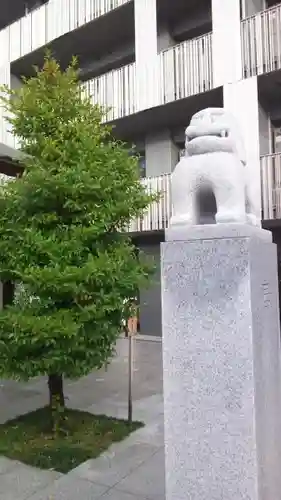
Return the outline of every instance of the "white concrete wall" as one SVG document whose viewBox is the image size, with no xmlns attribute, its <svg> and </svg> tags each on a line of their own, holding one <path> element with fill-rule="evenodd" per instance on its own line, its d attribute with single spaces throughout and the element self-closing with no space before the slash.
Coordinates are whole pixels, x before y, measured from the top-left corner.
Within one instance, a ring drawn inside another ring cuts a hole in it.
<svg viewBox="0 0 281 500">
<path fill-rule="evenodd" d="M 0 53 L 0 85 L 6 85 L 10 86 L 11 75 L 10 73 L 9 50 L 8 52 L 9 42 L 9 38 L 7 30 L 2 30 L 4 31 L 0 31 L 0 48 L 1 46 Z M 9 126 L 5 120 L 4 121 L 4 116 L 6 116 L 6 112 L 4 110 L 2 105 L 0 103 L 0 143 L 7 144 L 5 145 L 10 145 L 11 139 L 9 132 L 8 134 Z"/>
<path fill-rule="evenodd" d="M 137 92 L 137 107 L 138 111 L 155 106 L 159 102 L 158 95 L 159 90 L 158 79 L 158 60 L 157 56 L 158 52 L 157 27 L 157 4 L 156 0 L 135 0 L 134 4 L 135 16 L 135 44 Z"/>
<path fill-rule="evenodd" d="M 21 85 L 23 85 L 21 80 L 16 76 L 12 74 L 11 73 L 10 80 L 11 89 L 17 89 L 21 87 L 23 86 Z"/>
<path fill-rule="evenodd" d="M 178 161 L 179 149 L 176 144 L 172 141 L 171 136 L 169 131 L 162 131 L 161 133 L 148 135 L 146 138 L 145 145 L 146 171 L 146 176 L 159 176 L 159 175 L 172 172 L 174 168 Z"/>
<path fill-rule="evenodd" d="M 224 108 L 233 114 L 240 126 L 241 134 L 244 139 L 244 143 L 246 152 L 246 160 L 247 164 L 245 173 L 251 184 L 251 191 L 253 192 L 259 212 L 261 212 L 261 184 L 260 161 L 260 132 L 259 125 L 260 109 L 258 99 L 258 90 L 257 77 L 252 78 L 225 85 L 223 88 Z"/>
<path fill-rule="evenodd" d="M 214 87 L 237 81 L 242 78 L 242 65 L 241 48 L 240 25 L 240 0 L 212 0 L 213 45 L 213 67 Z"/>
</svg>

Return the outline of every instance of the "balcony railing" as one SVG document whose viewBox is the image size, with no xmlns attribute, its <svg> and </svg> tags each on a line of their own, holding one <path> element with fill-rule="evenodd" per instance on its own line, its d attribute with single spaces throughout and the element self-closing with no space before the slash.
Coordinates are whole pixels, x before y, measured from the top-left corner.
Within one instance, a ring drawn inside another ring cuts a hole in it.
<svg viewBox="0 0 281 500">
<path fill-rule="evenodd" d="M 86 95 L 92 97 L 93 104 L 97 103 L 106 110 L 106 114 L 104 118 L 105 122 L 121 118 L 136 112 L 136 89 L 135 64 L 131 64 L 110 72 L 87 82 L 83 85 Z M 18 141 L 10 132 L 10 127 L 5 118 L 6 113 L 0 104 L 0 142 L 15 149 L 18 147 Z M 1 74 L 0 68 L 0 82 L 9 83 L 4 74 Z"/>
<path fill-rule="evenodd" d="M 194 39 L 182 42 L 182 43 L 162 52 L 159 54 L 160 76 L 160 100 L 162 104 L 210 90 L 213 86 L 212 46 L 212 32 Z"/>
<path fill-rule="evenodd" d="M 165 174 L 160 176 L 145 178 L 141 180 L 149 193 L 160 193 L 160 200 L 152 204 L 146 212 L 143 217 L 133 221 L 128 228 L 128 232 L 145 232 L 161 230 L 167 229 L 172 213 L 171 188 L 171 174 Z M 272 154 L 270 155 L 262 156 L 260 160 L 261 165 L 262 205 L 262 219 L 281 219 L 281 154 Z M 2 174 L 0 177 L 0 183 L 10 179 Z"/>
<path fill-rule="evenodd" d="M 242 57 L 244 73 L 245 78 L 273 71 L 281 68 L 281 4 L 261 12 L 242 21 L 241 26 L 242 52 Z"/>
<path fill-rule="evenodd" d="M 262 197 L 262 207 L 263 219 L 281 219 L 281 153 L 263 156 L 261 158 L 261 175 Z"/>
<path fill-rule="evenodd" d="M 92 96 L 93 103 L 97 103 L 105 109 L 108 110 L 104 121 L 109 121 L 121 118 L 136 112 L 136 75 L 135 62 L 95 78 L 85 83 L 84 87 L 86 95 Z"/>
<path fill-rule="evenodd" d="M 4 29 L 9 31 L 10 59 L 11 62 L 41 47 L 67 33 L 93 20 L 126 3 L 131 0 L 50 0 L 48 3 L 43 5 Z"/>
<path fill-rule="evenodd" d="M 141 181 L 149 193 L 160 193 L 161 196 L 159 201 L 152 204 L 142 218 L 132 221 L 128 230 L 130 232 L 138 232 L 164 230 L 167 227 L 172 213 L 171 194 L 171 178 L 170 174 L 166 174 L 156 177 L 143 178 Z"/>
</svg>

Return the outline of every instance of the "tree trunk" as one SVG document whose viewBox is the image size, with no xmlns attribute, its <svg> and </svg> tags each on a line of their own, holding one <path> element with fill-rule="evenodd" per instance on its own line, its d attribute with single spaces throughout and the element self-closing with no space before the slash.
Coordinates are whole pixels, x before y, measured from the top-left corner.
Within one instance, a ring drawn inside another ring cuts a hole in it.
<svg viewBox="0 0 281 500">
<path fill-rule="evenodd" d="M 6 281 L 8 282 L 3 282 L 3 292 L 2 290 L 3 296 L 3 307 L 8 306 L 6 305 L 11 305 L 13 304 L 14 296 L 14 284 L 10 281 Z"/>
<path fill-rule="evenodd" d="M 65 407 L 65 402 L 63 386 L 63 376 L 58 374 L 50 374 L 48 377 L 49 399 L 49 403 L 51 418 L 51 422 L 52 432 L 56 435 L 60 434 L 63 430 L 64 417 Z"/>
<path fill-rule="evenodd" d="M 58 404 L 63 407 L 65 406 L 64 392 L 63 389 L 63 379 L 62 375 L 56 374 L 51 374 L 48 376 L 49 398 L 50 407 L 53 403 L 54 398 L 55 398 Z"/>
</svg>

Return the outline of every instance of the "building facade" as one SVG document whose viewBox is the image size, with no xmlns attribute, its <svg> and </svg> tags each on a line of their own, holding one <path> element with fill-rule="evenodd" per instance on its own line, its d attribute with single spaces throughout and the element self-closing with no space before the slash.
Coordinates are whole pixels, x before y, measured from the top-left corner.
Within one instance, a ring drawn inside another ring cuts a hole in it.
<svg viewBox="0 0 281 500">
<path fill-rule="evenodd" d="M 81 80 L 94 101 L 110 109 L 105 121 L 114 124 L 117 136 L 130 143 L 134 143 L 140 155 L 140 174 L 147 189 L 161 191 L 161 200 L 152 206 L 142 219 L 133 221 L 129 229 L 137 245 L 155 258 L 156 272 L 150 288 L 140 292 L 140 332 L 149 335 L 161 335 L 160 244 L 171 215 L 170 176 L 184 148 L 184 130 L 193 114 L 203 108 L 222 106 L 235 115 L 245 140 L 247 163 L 252 182 L 256 184 L 264 227 L 272 229 L 276 241 L 280 241 L 279 232 L 281 211 L 281 2 L 269 0 L 31 0 L 2 0 L 0 11 L 0 81 L 13 87 L 21 85 L 21 77 L 31 75 L 33 64 L 41 65 L 47 44 L 63 67 L 67 67 L 72 55 L 78 55 Z M 13 161 L 19 154 L 16 141 L 11 134 L 0 108 L 0 171 L 7 175 L 14 175 L 16 167 Z"/>
</svg>

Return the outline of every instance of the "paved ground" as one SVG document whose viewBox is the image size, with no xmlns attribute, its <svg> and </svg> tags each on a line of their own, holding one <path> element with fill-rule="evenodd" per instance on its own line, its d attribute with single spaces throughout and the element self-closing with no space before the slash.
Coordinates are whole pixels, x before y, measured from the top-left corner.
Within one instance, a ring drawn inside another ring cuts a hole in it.
<svg viewBox="0 0 281 500">
<path fill-rule="evenodd" d="M 163 404 L 162 399 L 162 376 L 161 343 L 138 340 L 135 346 L 135 364 L 133 385 L 134 393 L 134 418 L 147 422 L 146 426 L 133 434 L 126 440 L 121 443 L 113 445 L 107 452 L 97 459 L 88 461 L 64 476 L 52 471 L 41 471 L 0 457 L 0 500 L 79 500 L 156 500 L 164 500 Z M 113 416 L 126 417 L 127 407 L 127 339 L 121 339 L 118 345 L 118 354 L 107 371 L 95 373 L 76 382 L 67 382 L 65 390 L 69 406 L 97 413 L 103 413 Z M 0 381 L 0 422 L 36 408 L 47 403 L 46 380 L 39 379 L 28 384 Z"/>
</svg>

